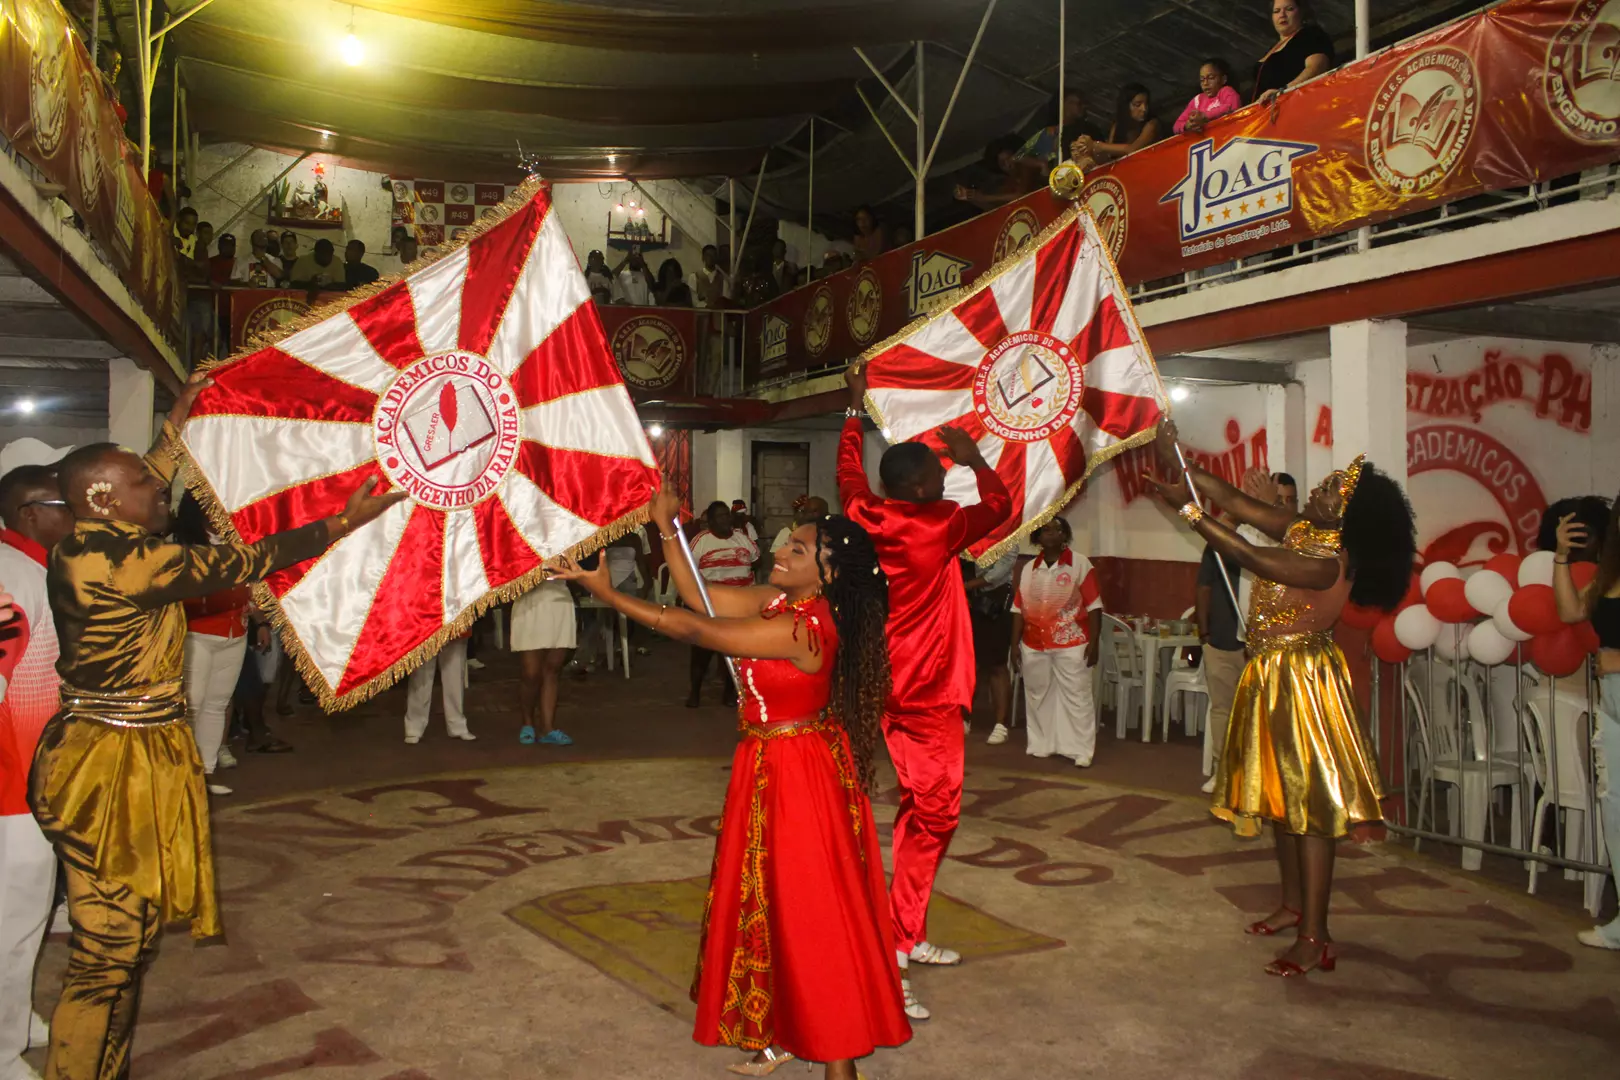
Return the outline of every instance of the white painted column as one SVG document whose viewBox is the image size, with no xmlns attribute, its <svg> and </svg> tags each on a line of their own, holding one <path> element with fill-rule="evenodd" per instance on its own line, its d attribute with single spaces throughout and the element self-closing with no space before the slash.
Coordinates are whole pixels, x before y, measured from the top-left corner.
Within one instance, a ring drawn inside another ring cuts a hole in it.
<svg viewBox="0 0 1620 1080">
<path fill-rule="evenodd" d="M 115 357 L 108 361 L 109 387 L 109 409 L 108 422 L 109 440 L 143 454 L 151 445 L 154 433 L 154 380 L 153 375 L 129 358 Z"/>
<path fill-rule="evenodd" d="M 1360 452 L 1403 486 L 1407 479 L 1406 444 L 1406 323 L 1396 320 L 1364 320 L 1332 326 L 1330 333 L 1331 351 L 1330 357 L 1333 440 L 1332 464 L 1336 469 L 1345 466 Z"/>
</svg>

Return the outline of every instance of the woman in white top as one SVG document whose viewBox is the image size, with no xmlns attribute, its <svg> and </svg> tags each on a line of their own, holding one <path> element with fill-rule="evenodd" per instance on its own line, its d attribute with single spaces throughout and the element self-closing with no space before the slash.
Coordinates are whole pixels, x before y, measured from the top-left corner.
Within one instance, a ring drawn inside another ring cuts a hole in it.
<svg viewBox="0 0 1620 1080">
<path fill-rule="evenodd" d="M 574 597 L 567 584 L 560 581 L 544 581 L 513 603 L 510 647 L 520 658 L 520 710 L 524 721 L 518 741 L 525 745 L 568 746 L 573 740 L 555 725 L 560 673 L 577 641 Z"/>
<path fill-rule="evenodd" d="M 746 587 L 754 584 L 753 565 L 758 556 L 758 546 L 748 533 L 734 528 L 730 508 L 721 500 L 709 505 L 705 518 L 706 527 L 692 538 L 691 546 L 700 574 L 710 588 Z M 690 671 L 690 692 L 685 706 L 696 709 L 700 704 L 700 692 L 714 655 L 713 651 L 694 645 L 691 650 Z M 728 707 L 737 703 L 737 689 L 727 677 L 722 699 Z"/>
</svg>

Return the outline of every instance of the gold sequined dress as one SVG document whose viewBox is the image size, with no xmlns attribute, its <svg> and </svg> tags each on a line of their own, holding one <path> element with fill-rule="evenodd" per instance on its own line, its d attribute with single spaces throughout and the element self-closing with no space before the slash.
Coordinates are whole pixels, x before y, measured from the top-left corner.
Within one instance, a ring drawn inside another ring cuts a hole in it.
<svg viewBox="0 0 1620 1080">
<path fill-rule="evenodd" d="M 1295 588 L 1264 580 L 1255 583 L 1247 645 L 1250 657 L 1236 689 L 1224 753 L 1217 765 L 1213 814 L 1230 823 L 1239 835 L 1256 836 L 1268 820 L 1290 833 L 1328 837 L 1342 837 L 1357 823 L 1381 820 L 1379 783 L 1374 752 L 1358 717 L 1346 661 L 1331 631 L 1348 599 L 1350 587 L 1340 555 L 1340 534 L 1299 519 L 1289 528 L 1282 546 L 1297 553 L 1339 562 L 1339 579 L 1327 591 Z"/>
<path fill-rule="evenodd" d="M 203 769 L 186 715 L 183 687 L 185 620 L 182 601 L 259 580 L 276 569 L 318 555 L 326 545 L 326 528 L 320 522 L 248 545 L 185 546 L 148 533 L 139 526 L 112 520 L 81 520 L 50 556 L 46 586 L 60 642 L 61 708 L 42 732 L 30 776 L 30 804 L 38 823 L 65 863 L 102 883 L 124 885 L 159 908 L 164 922 L 190 918 L 195 937 L 220 934 Z M 167 483 L 173 476 L 172 429 L 168 424 L 146 463 Z"/>
</svg>

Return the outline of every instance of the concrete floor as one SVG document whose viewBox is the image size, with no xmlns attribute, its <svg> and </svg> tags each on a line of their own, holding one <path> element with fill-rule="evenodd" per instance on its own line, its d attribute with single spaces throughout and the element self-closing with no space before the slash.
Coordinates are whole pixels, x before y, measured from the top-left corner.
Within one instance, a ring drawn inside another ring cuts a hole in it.
<svg viewBox="0 0 1620 1080">
<path fill-rule="evenodd" d="M 565 686 L 560 722 L 578 741 L 568 750 L 518 746 L 514 668 L 503 655 L 475 674 L 467 702 L 477 743 L 449 741 L 438 720 L 423 744 L 401 742 L 402 690 L 335 719 L 306 710 L 277 724 L 297 753 L 251 757 L 223 776 L 238 792 L 214 805 L 228 944 L 196 948 L 180 930 L 168 935 L 146 983 L 134 1076 L 244 1080 L 291 1075 L 379 1080 L 721 1076 L 738 1054 L 693 1045 L 686 992 L 735 721 L 723 708 L 683 709 L 685 655 L 667 643 L 628 681 L 600 674 Z M 1239 842 L 1206 815 L 1193 740 L 1147 745 L 1104 738 L 1091 771 L 1023 757 L 1017 733 L 1003 748 L 971 740 L 964 816 L 932 910 L 932 937 L 965 953 L 961 968 L 918 972 L 916 989 L 936 1013 L 909 1045 L 862 1064 L 870 1080 L 949 1077 L 1454 1078 L 1612 1075 L 1620 1048 L 1620 956 L 1581 948 L 1572 935 L 1590 922 L 1557 874 L 1544 897 L 1529 898 L 1512 863 L 1484 875 L 1459 872 L 1453 851 L 1415 856 L 1392 843 L 1343 848 L 1333 930 L 1343 955 L 1336 973 L 1283 982 L 1260 971 L 1279 946 L 1240 931 L 1276 900 L 1269 847 Z M 52 939 L 41 964 L 39 1008 L 49 1010 L 66 956 L 65 940 Z M 893 815 L 888 773 L 877 803 L 880 822 Z"/>
</svg>

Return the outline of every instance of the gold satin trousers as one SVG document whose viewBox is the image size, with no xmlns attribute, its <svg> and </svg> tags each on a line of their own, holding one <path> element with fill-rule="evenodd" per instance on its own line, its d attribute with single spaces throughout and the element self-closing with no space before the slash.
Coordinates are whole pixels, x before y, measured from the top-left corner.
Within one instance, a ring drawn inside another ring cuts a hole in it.
<svg viewBox="0 0 1620 1080">
<path fill-rule="evenodd" d="M 1258 836 L 1267 820 L 1289 833 L 1334 838 L 1345 836 L 1356 823 L 1381 821 L 1381 792 L 1372 745 L 1358 719 L 1347 663 L 1329 631 L 1284 635 L 1250 642 L 1251 655 L 1236 689 L 1224 750 L 1217 762 L 1213 814 L 1230 823 L 1239 836 Z"/>
<path fill-rule="evenodd" d="M 120 1080 L 127 1075 L 142 975 L 154 955 L 161 924 L 160 905 L 136 895 L 129 886 L 98 880 L 69 864 L 65 867 L 69 913 L 72 925 L 70 952 L 63 989 L 53 1016 L 45 1080 Z"/>
</svg>

